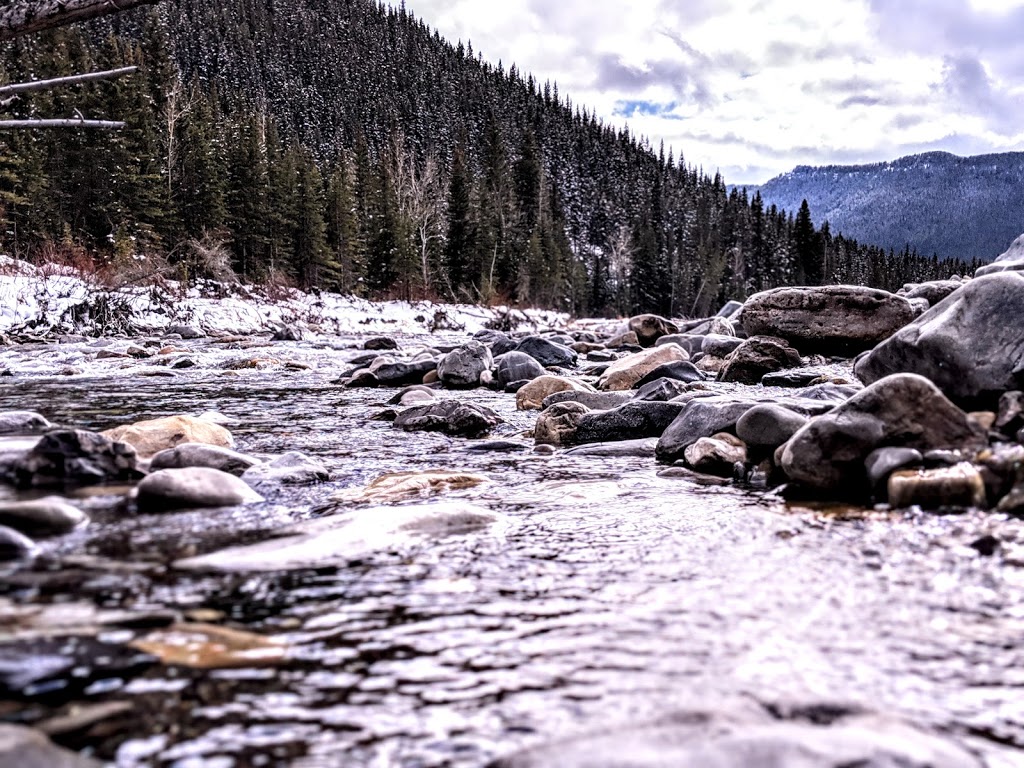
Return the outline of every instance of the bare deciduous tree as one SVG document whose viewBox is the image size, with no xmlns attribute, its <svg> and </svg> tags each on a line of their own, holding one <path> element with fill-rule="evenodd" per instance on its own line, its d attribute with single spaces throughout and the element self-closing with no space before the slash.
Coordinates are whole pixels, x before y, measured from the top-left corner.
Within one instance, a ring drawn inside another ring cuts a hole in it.
<svg viewBox="0 0 1024 768">
<path fill-rule="evenodd" d="M 161 0 L 8 0 L 0 10 L 0 41 L 6 40 L 32 33 L 127 10 L 138 6 L 155 4 Z"/>
</svg>

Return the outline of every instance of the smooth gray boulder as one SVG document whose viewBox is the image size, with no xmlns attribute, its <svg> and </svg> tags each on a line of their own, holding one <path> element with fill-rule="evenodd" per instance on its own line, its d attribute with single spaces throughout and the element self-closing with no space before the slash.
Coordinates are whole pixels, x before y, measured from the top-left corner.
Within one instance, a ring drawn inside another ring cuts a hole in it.
<svg viewBox="0 0 1024 768">
<path fill-rule="evenodd" d="M 41 433 L 53 426 L 45 417 L 38 413 L 31 411 L 8 411 L 0 413 L 0 435 L 29 435 Z"/>
<path fill-rule="evenodd" d="M 1016 238 L 1006 251 L 989 264 L 979 268 L 975 273 L 976 278 L 1008 271 L 1024 272 L 1024 233 Z"/>
<path fill-rule="evenodd" d="M 1003 392 L 1024 389 L 1024 274 L 1017 272 L 1003 272 L 974 279 L 858 360 L 855 366 L 855 374 L 865 383 L 870 384 L 896 372 L 910 372 L 925 376 L 933 382 L 953 401 L 973 409 L 994 408 Z"/>
<path fill-rule="evenodd" d="M 788 441 L 794 434 L 808 422 L 808 417 L 776 404 L 766 403 L 752 408 L 742 415 L 737 422 L 735 427 L 737 436 L 748 445 L 762 448 L 773 449 Z"/>
<path fill-rule="evenodd" d="M 499 387 L 504 388 L 513 382 L 522 381 L 530 381 L 546 374 L 546 370 L 534 357 L 522 352 L 510 351 L 494 359 L 494 377 Z"/>
<path fill-rule="evenodd" d="M 538 336 L 529 336 L 519 342 L 514 350 L 531 356 L 543 366 L 557 366 L 570 367 L 575 365 L 578 356 L 576 352 L 563 345 L 548 340 Z"/>
<path fill-rule="evenodd" d="M 474 388 L 481 385 L 481 377 L 485 372 L 489 372 L 493 362 L 492 354 L 489 348 L 479 341 L 471 341 L 466 344 L 450 352 L 441 359 L 437 366 L 438 376 L 443 386 L 452 389 L 465 389 Z"/>
<path fill-rule="evenodd" d="M 47 536 L 67 533 L 87 523 L 89 518 L 84 512 L 60 497 L 50 496 L 44 498 L 26 501 L 0 501 L 0 525 L 9 527 L 29 536 Z"/>
<path fill-rule="evenodd" d="M 329 472 L 322 462 L 298 451 L 292 451 L 284 454 L 270 461 L 252 466 L 241 475 L 242 480 L 252 486 L 257 487 L 265 485 L 308 485 L 328 481 Z"/>
<path fill-rule="evenodd" d="M 871 348 L 914 320 L 918 313 L 908 299 L 882 290 L 856 286 L 834 285 L 830 286 L 777 288 L 753 295 L 746 302 L 740 316 L 741 325 L 749 336 L 762 335 L 784 338 L 803 353 L 817 352 L 848 355 Z"/>
<path fill-rule="evenodd" d="M 37 730 L 24 726 L 5 723 L 0 723 L 0 768 L 101 768 L 101 763 L 54 745 L 47 736 Z"/>
<path fill-rule="evenodd" d="M 174 447 L 161 451 L 154 455 L 150 461 L 150 470 L 175 469 L 190 467 L 208 467 L 238 476 L 250 468 L 260 463 L 258 459 L 224 447 L 200 443 L 183 443 Z"/>
<path fill-rule="evenodd" d="M 789 478 L 809 487 L 824 491 L 864 492 L 867 481 L 865 460 L 874 449 L 890 446 L 908 447 L 923 451 L 935 449 L 978 449 L 986 443 L 984 431 L 962 410 L 947 399 L 937 387 L 925 378 L 914 374 L 897 374 L 878 381 L 827 413 L 812 420 L 786 443 L 781 453 L 781 467 Z"/>
<path fill-rule="evenodd" d="M 223 507 L 260 502 L 265 499 L 247 484 L 234 475 L 214 469 L 203 467 L 159 470 L 150 474 L 136 486 L 136 501 L 141 512 L 157 512 L 188 508 Z"/>
</svg>

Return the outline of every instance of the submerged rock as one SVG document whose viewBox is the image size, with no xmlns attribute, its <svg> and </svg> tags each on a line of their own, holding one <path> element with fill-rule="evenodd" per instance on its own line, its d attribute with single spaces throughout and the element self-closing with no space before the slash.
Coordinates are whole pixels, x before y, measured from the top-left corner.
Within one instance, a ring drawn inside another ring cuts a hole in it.
<svg viewBox="0 0 1024 768">
<path fill-rule="evenodd" d="M 485 436 L 494 427 L 503 422 L 500 416 L 491 409 L 471 403 L 465 403 L 453 400 L 449 400 L 427 405 L 411 407 L 399 414 L 393 423 L 395 427 L 408 431 L 431 431 L 442 432 L 451 436 L 474 438 Z"/>
<path fill-rule="evenodd" d="M 230 448 L 234 446 L 234 440 L 230 432 L 222 426 L 191 416 L 177 415 L 168 417 L 142 421 L 108 430 L 101 433 L 110 439 L 132 445 L 141 458 L 149 458 L 162 451 L 184 443 L 200 443 Z"/>
<path fill-rule="evenodd" d="M 322 462 L 300 452 L 292 451 L 267 462 L 255 465 L 245 471 L 241 476 L 242 480 L 252 486 L 257 487 L 264 485 L 304 485 L 324 482 L 329 479 L 329 472 Z"/>
<path fill-rule="evenodd" d="M 188 508 L 223 507 L 260 502 L 265 499 L 236 476 L 214 469 L 203 467 L 191 467 L 180 469 L 166 469 L 153 472 L 141 481 L 136 488 L 136 501 L 141 512 L 157 512 Z"/>
<path fill-rule="evenodd" d="M 465 472 L 457 472 L 445 470 L 427 470 L 421 471 L 390 473 L 381 475 L 364 488 L 350 489 L 338 493 L 331 497 L 333 501 L 352 503 L 395 503 L 419 497 L 428 497 L 454 491 L 467 489 L 489 482 L 486 476 Z M 525 446 L 517 445 L 516 450 L 522 450 Z"/>
</svg>

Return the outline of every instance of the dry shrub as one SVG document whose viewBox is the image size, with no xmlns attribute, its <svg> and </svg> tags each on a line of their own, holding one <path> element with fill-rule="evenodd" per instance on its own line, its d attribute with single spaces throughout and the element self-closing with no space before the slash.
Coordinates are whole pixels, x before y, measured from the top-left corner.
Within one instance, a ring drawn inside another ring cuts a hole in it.
<svg viewBox="0 0 1024 768">
<path fill-rule="evenodd" d="M 232 266 L 231 254 L 224 240 L 206 232 L 201 238 L 184 241 L 174 252 L 170 260 L 177 270 L 179 281 L 184 285 L 189 285 L 198 280 L 210 280 L 222 283 L 235 283 L 239 279 Z"/>
<path fill-rule="evenodd" d="M 295 297 L 299 293 L 294 280 L 281 270 L 275 269 L 270 270 L 262 284 L 264 290 L 268 299 L 272 301 L 279 302 L 286 301 Z"/>
</svg>

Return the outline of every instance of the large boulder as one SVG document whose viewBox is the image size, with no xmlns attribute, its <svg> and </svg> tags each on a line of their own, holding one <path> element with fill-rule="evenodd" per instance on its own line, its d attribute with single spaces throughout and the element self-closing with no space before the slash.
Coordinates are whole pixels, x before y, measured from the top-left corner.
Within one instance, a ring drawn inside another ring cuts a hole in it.
<svg viewBox="0 0 1024 768">
<path fill-rule="evenodd" d="M 523 339 L 516 347 L 515 351 L 524 353 L 532 357 L 545 367 L 552 366 L 568 367 L 575 365 L 578 356 L 576 352 L 565 346 L 538 336 L 530 336 Z"/>
<path fill-rule="evenodd" d="M 764 375 L 788 368 L 794 368 L 801 365 L 801 359 L 798 352 L 781 339 L 763 336 L 758 336 L 746 340 L 729 355 L 719 377 L 723 381 L 753 385 L 759 383 Z"/>
<path fill-rule="evenodd" d="M 412 407 L 399 414 L 393 423 L 395 427 L 408 431 L 436 431 L 452 436 L 472 438 L 482 437 L 503 421 L 499 415 L 492 410 L 483 406 L 451 400 L 426 405 Z"/>
<path fill-rule="evenodd" d="M 828 354 L 852 354 L 871 348 L 914 320 L 918 313 L 913 304 L 906 298 L 877 289 L 855 286 L 834 286 L 778 288 L 756 294 L 747 300 L 740 316 L 742 327 L 749 336 L 762 335 L 775 336 L 787 340 L 802 352 L 822 352 Z"/>
<path fill-rule="evenodd" d="M 31 450 L 14 462 L 12 471 L 16 485 L 23 488 L 36 487 L 88 485 L 113 482 L 134 482 L 145 474 L 139 469 L 137 451 L 129 444 L 113 440 L 101 434 L 82 430 L 59 430 L 44 435 Z"/>
<path fill-rule="evenodd" d="M 534 358 L 522 352 L 510 351 L 494 359 L 494 375 L 496 383 L 503 389 L 511 383 L 521 381 L 531 381 L 545 375 L 547 370 Z"/>
<path fill-rule="evenodd" d="M 663 365 L 674 362 L 687 361 L 689 357 L 685 350 L 673 343 L 648 349 L 627 356 L 611 364 L 604 372 L 598 382 L 598 388 L 603 390 L 618 391 L 632 389 L 648 374 Z"/>
<path fill-rule="evenodd" d="M 138 507 L 142 512 L 165 511 L 186 508 L 223 507 L 264 501 L 262 497 L 247 484 L 236 476 L 214 469 L 203 467 L 159 470 L 150 474 L 140 482 L 136 489 Z"/>
<path fill-rule="evenodd" d="M 517 410 L 534 410 L 542 408 L 544 400 L 551 395 L 562 391 L 593 392 L 593 388 L 586 383 L 565 377 L 550 375 L 544 375 L 533 380 L 518 390 L 516 394 Z"/>
<path fill-rule="evenodd" d="M 223 427 L 205 420 L 189 416 L 179 415 L 142 421 L 108 430 L 100 433 L 112 440 L 127 443 L 133 446 L 141 458 L 149 458 L 162 451 L 176 446 L 182 443 L 200 443 L 229 448 L 234 447 L 234 441 L 230 432 Z"/>
<path fill-rule="evenodd" d="M 678 333 L 678 327 L 663 317 L 652 314 L 642 314 L 629 319 L 627 324 L 628 330 L 636 334 L 639 345 L 646 348 L 655 345 L 658 339 L 666 335 Z"/>
<path fill-rule="evenodd" d="M 437 367 L 437 372 L 441 382 L 445 387 L 453 389 L 464 389 L 478 387 L 481 383 L 481 377 L 485 372 L 489 372 L 493 361 L 490 349 L 479 341 L 471 341 L 466 344 L 450 352 L 442 358 Z"/>
<path fill-rule="evenodd" d="M 992 263 L 979 268 L 975 273 L 976 278 L 1007 271 L 1019 272 L 1024 271 L 1024 233 L 1016 238 L 1006 251 L 995 259 Z"/>
<path fill-rule="evenodd" d="M 912 372 L 926 377 L 936 384 L 950 399 L 966 407 L 993 408 L 1003 392 L 1024 388 L 1024 279 L 1024 274 L 1017 272 L 1002 272 L 973 280 L 941 302 L 860 359 L 855 366 L 855 374 L 866 383 L 872 383 L 896 372 Z"/>
<path fill-rule="evenodd" d="M 878 381 L 827 413 L 816 418 L 800 429 L 784 446 L 781 456 L 781 467 L 788 477 L 806 486 L 824 491 L 866 490 L 868 482 L 864 460 L 877 448 L 888 446 L 903 446 L 925 451 L 936 449 L 976 449 L 985 443 L 985 433 L 966 413 L 951 402 L 929 380 L 914 374 L 897 374 Z"/>
</svg>

